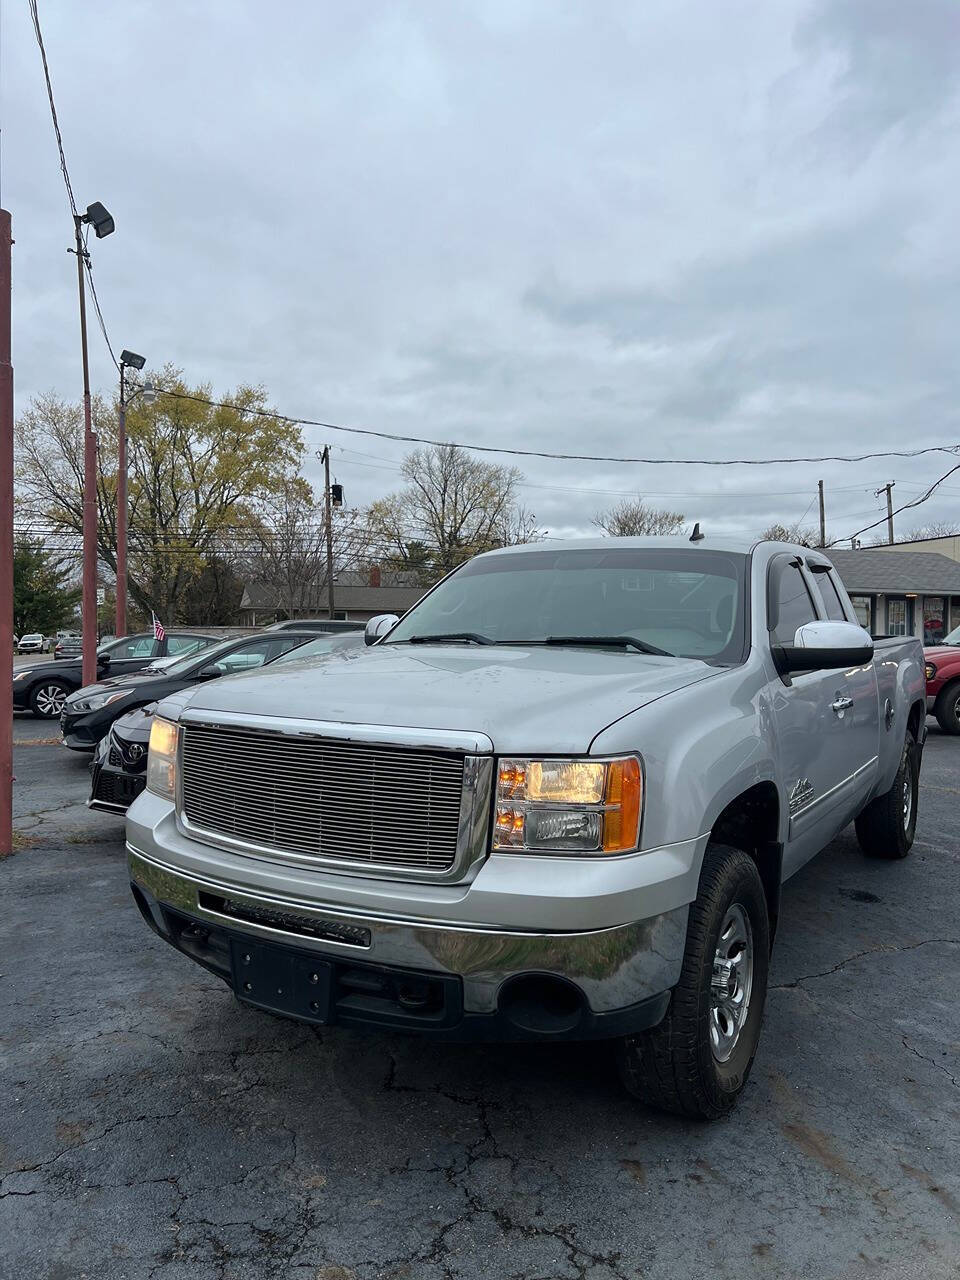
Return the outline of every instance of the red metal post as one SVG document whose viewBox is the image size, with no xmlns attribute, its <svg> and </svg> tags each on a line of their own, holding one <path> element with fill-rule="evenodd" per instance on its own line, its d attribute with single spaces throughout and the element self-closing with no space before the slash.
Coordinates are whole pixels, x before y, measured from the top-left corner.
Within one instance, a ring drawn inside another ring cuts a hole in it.
<svg viewBox="0 0 960 1280">
<path fill-rule="evenodd" d="M 12 284 L 11 261 L 11 215 L 0 208 L 0 857 L 12 853 L 13 711 L 12 703 L 13 629 L 13 372 L 11 360 L 11 300 Z"/>
<path fill-rule="evenodd" d="M 86 686 L 96 681 L 97 671 L 96 653 L 98 640 L 97 579 L 98 557 L 97 534 L 97 473 L 96 438 L 92 427 L 87 338 L 84 278 L 84 249 L 81 230 L 82 222 L 80 215 L 75 215 L 83 378 L 84 446 L 84 476 L 82 502 L 83 523 L 82 624 L 82 684 Z"/>
<path fill-rule="evenodd" d="M 127 453 L 125 387 L 125 366 L 121 359 L 119 411 L 117 513 L 117 524 L 116 613 L 115 631 L 117 638 L 127 635 Z"/>
</svg>

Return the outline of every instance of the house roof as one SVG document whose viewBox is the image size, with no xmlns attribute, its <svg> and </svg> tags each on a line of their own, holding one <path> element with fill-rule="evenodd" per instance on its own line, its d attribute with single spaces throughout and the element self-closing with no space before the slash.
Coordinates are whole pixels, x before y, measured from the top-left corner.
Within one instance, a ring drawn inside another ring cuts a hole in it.
<svg viewBox="0 0 960 1280">
<path fill-rule="evenodd" d="M 947 556 L 934 552 L 887 551 L 872 548 L 856 550 L 829 550 L 825 553 L 833 562 L 848 592 L 883 593 L 960 594 L 960 563 Z"/>
<path fill-rule="evenodd" d="M 421 598 L 425 589 L 414 586 L 375 586 L 350 584 L 337 581 L 335 585 L 335 604 L 338 609 L 401 613 L 406 611 Z M 278 590 L 269 584 L 260 582 L 246 582 L 240 603 L 240 609 L 269 611 L 283 608 Z M 326 607 L 326 593 L 325 588 L 316 593 L 315 599 L 310 599 L 305 608 L 320 610 Z"/>
</svg>

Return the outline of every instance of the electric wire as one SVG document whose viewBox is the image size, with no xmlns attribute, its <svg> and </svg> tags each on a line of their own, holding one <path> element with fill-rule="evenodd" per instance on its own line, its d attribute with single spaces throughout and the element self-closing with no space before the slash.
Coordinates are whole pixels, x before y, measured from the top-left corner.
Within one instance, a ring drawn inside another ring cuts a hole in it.
<svg viewBox="0 0 960 1280">
<path fill-rule="evenodd" d="M 57 147 L 60 165 L 72 216 L 76 220 L 79 214 L 65 155 L 62 133 L 56 107 L 50 71 L 39 18 L 37 0 L 28 0 L 29 9 L 42 63 L 46 90 Z M 92 272 L 92 267 L 89 254 L 84 246 L 83 265 L 99 327 L 113 364 L 119 371 L 119 365 L 107 329 Z"/>
</svg>

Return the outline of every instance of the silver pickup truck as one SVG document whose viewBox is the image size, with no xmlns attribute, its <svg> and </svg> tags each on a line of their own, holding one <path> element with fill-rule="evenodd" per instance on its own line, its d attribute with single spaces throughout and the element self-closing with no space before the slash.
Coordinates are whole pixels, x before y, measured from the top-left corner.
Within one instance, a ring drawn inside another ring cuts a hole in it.
<svg viewBox="0 0 960 1280">
<path fill-rule="evenodd" d="M 925 723 L 925 683 L 920 642 L 911 638 L 873 639 L 856 624 L 849 600 L 826 554 L 799 546 L 706 539 L 601 539 L 517 547 L 479 555 L 448 576 L 405 616 L 368 623 L 368 645 L 335 658 L 207 684 L 161 703 L 150 740 L 147 789 L 128 810 L 127 839 L 133 894 L 146 922 L 171 944 L 228 982 L 241 1001 L 291 1018 L 474 1040 L 616 1038 L 625 1085 L 650 1104 L 691 1116 L 715 1117 L 729 1110 L 745 1083 L 757 1048 L 782 883 L 853 820 L 863 852 L 880 859 L 905 857 L 913 841 Z"/>
</svg>

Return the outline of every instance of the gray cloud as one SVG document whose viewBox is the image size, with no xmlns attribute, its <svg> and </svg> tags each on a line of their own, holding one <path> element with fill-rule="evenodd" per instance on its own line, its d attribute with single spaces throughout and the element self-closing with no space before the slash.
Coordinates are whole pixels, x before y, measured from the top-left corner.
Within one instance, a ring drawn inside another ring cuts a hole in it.
<svg viewBox="0 0 960 1280">
<path fill-rule="evenodd" d="M 951 0 L 761 4 L 756 0 L 687 9 L 664 1 L 596 6 L 547 0 L 491 0 L 461 7 L 379 0 L 360 6 L 296 3 L 269 8 L 247 1 L 90 6 L 78 31 L 70 9 L 40 0 L 67 148 L 79 201 L 102 198 L 117 218 L 117 235 L 94 246 L 95 272 L 114 340 L 224 390 L 242 381 L 262 383 L 283 411 L 436 438 L 564 451 L 709 456 L 841 451 L 960 439 L 954 335 L 958 327 L 960 189 L 952 139 L 958 122 L 957 11 Z M 70 231 L 36 54 L 25 11 L 7 6 L 7 97 L 19 110 L 5 137 L 4 200 L 15 216 L 15 370 L 19 402 L 47 386 L 74 395 L 79 382 Z M 888 478 L 908 497 L 937 475 L 937 459 L 847 467 L 715 471 L 529 461 L 524 498 L 554 532 L 585 531 L 596 508 L 636 489 L 719 528 L 753 530 L 800 517 L 824 476 L 833 531 L 843 534 L 879 505 L 871 492 Z M 329 434 L 349 502 L 364 503 L 396 483 L 403 445 Z M 955 518 L 959 486 L 924 510 L 923 519 Z M 94 384 L 108 389 L 112 370 L 94 335 Z M 311 448 L 329 437 L 308 430 Z"/>
</svg>

